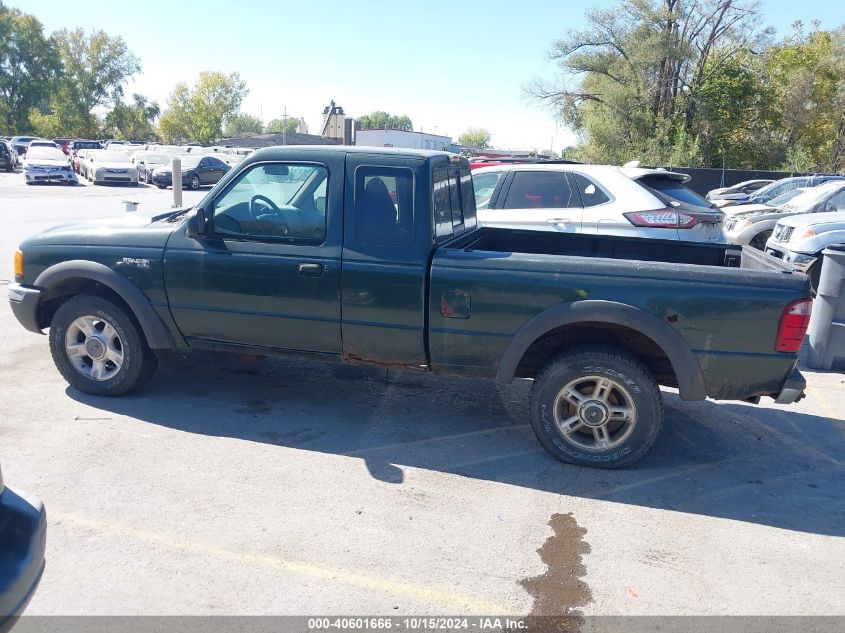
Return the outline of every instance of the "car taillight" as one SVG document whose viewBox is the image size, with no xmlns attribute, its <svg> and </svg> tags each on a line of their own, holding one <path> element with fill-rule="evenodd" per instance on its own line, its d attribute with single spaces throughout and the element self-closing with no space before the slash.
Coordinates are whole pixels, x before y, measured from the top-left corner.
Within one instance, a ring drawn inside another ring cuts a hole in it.
<svg viewBox="0 0 845 633">
<path fill-rule="evenodd" d="M 624 213 L 623 215 L 634 225 L 638 227 L 663 228 L 689 229 L 701 223 L 719 223 L 721 220 L 719 216 L 714 214 L 700 214 L 683 211 L 683 212 L 668 208 L 649 211 Z"/>
<path fill-rule="evenodd" d="M 790 303 L 784 308 L 781 318 L 775 345 L 776 351 L 793 353 L 799 351 L 810 321 L 812 309 L 812 299 L 801 299 Z"/>
</svg>

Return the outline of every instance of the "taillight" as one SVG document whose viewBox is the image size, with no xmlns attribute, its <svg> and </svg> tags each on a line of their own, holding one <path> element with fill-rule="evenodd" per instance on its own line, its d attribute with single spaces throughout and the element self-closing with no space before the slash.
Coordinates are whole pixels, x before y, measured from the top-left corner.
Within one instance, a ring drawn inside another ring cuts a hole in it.
<svg viewBox="0 0 845 633">
<path fill-rule="evenodd" d="M 784 308 L 780 321 L 775 347 L 776 351 L 793 353 L 799 351 L 810 321 L 812 309 L 812 299 L 801 299 L 790 303 Z"/>
<path fill-rule="evenodd" d="M 689 212 L 680 212 L 676 210 L 667 208 L 650 211 L 624 213 L 623 215 L 634 225 L 638 227 L 663 228 L 689 229 L 701 223 L 720 223 L 720 216 L 712 214 L 700 214 Z"/>
</svg>

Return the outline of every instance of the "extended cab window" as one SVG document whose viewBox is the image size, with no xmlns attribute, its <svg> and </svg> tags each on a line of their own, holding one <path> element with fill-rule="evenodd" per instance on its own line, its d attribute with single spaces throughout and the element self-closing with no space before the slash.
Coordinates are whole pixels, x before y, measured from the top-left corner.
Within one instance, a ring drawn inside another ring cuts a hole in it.
<svg viewBox="0 0 845 633">
<path fill-rule="evenodd" d="M 504 204 L 504 209 L 559 208 L 581 207 L 581 203 L 576 193 L 571 188 L 565 172 L 524 171 L 516 171 Z"/>
<path fill-rule="evenodd" d="M 363 244 L 390 246 L 407 246 L 414 244 L 414 183 L 413 172 L 406 168 L 360 166 L 356 171 L 355 195 L 355 236 Z"/>
<path fill-rule="evenodd" d="M 323 165 L 290 163 L 263 163 L 249 168 L 231 183 L 224 193 L 215 199 L 213 225 L 215 233 L 246 238 L 285 238 L 316 243 L 324 242 L 326 234 L 326 198 L 328 171 Z"/>
<path fill-rule="evenodd" d="M 435 234 L 437 238 L 446 238 L 476 225 L 476 210 L 472 176 L 467 167 L 449 166 L 451 167 L 436 167 L 433 171 L 433 201 L 435 228 Z"/>
</svg>

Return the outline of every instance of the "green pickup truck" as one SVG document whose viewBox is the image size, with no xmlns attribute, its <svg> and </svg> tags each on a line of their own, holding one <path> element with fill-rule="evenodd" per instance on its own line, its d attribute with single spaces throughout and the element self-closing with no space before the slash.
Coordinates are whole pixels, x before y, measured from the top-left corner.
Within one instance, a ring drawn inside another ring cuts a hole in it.
<svg viewBox="0 0 845 633">
<path fill-rule="evenodd" d="M 160 351 L 210 350 L 293 355 L 438 373 L 486 377 L 507 383 L 517 378 L 533 379 L 530 421 L 543 447 L 562 461 L 600 467 L 625 467 L 642 457 L 654 442 L 664 420 L 660 385 L 677 388 L 682 399 L 758 400 L 765 395 L 787 404 L 802 397 L 805 383 L 795 364 L 811 308 L 808 278 L 759 251 L 726 245 L 486 228 L 477 224 L 471 173 L 465 159 L 443 152 L 324 146 L 271 148 L 257 151 L 220 181 L 195 208 L 56 227 L 24 241 L 15 259 L 15 282 L 8 289 L 12 308 L 22 326 L 37 333 L 48 327 L 51 352 L 59 371 L 74 388 L 89 394 L 122 395 L 144 383 L 154 371 Z"/>
</svg>

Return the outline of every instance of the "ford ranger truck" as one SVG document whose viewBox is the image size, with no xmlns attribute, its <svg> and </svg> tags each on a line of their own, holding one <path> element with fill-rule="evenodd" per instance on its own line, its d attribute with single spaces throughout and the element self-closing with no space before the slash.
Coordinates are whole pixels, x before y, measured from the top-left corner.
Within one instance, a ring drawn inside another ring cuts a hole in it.
<svg viewBox="0 0 845 633">
<path fill-rule="evenodd" d="M 788 404 L 802 397 L 805 383 L 795 364 L 811 311 L 808 278 L 764 253 L 730 245 L 490 228 L 478 225 L 468 161 L 454 154 L 386 148 L 290 146 L 258 150 L 224 177 L 195 208 L 59 226 L 23 241 L 15 259 L 15 281 L 8 290 L 12 308 L 22 326 L 37 333 L 49 328 L 49 345 L 55 364 L 69 384 L 83 393 L 118 396 L 139 387 L 154 373 L 159 352 L 205 350 L 300 356 L 429 372 L 484 377 L 506 383 L 519 379 L 533 380 L 530 422 L 541 444 L 556 458 L 575 464 L 616 468 L 634 463 L 649 451 L 664 421 L 660 385 L 677 389 L 682 400 L 722 399 L 757 402 L 763 396 Z M 655 209 L 662 222 L 684 222 L 683 210 Z"/>
</svg>

